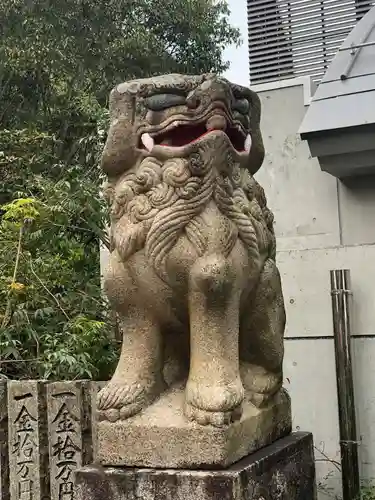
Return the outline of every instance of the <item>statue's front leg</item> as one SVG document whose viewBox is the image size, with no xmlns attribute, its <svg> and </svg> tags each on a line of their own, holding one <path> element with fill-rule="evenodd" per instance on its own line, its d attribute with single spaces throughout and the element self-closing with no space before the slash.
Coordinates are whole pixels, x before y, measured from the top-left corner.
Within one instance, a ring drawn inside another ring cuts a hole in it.
<svg viewBox="0 0 375 500">
<path fill-rule="evenodd" d="M 99 415 L 102 419 L 115 420 L 127 418 L 139 412 L 152 403 L 157 396 L 163 391 L 161 343 L 159 328 L 139 309 L 120 321 L 120 326 L 123 336 L 122 348 L 119 362 L 111 381 L 98 393 L 98 407 Z"/>
<path fill-rule="evenodd" d="M 99 414 L 99 418 L 114 421 L 127 418 L 139 412 L 153 402 L 165 388 L 162 373 L 163 358 L 160 326 L 150 313 L 148 308 L 139 303 L 140 301 L 136 300 L 138 291 L 121 260 L 114 253 L 111 257 L 109 269 L 106 277 L 105 286 L 108 297 L 119 317 L 119 327 L 122 334 L 122 347 L 119 361 L 112 379 L 99 393 L 97 406 Z"/>
<path fill-rule="evenodd" d="M 239 371 L 239 300 L 240 292 L 236 287 L 236 279 L 229 261 L 220 256 L 213 255 L 199 259 L 191 270 L 190 277 L 189 302 L 191 355 L 189 377 L 186 389 L 186 398 L 185 413 L 188 418 L 204 425 L 209 424 L 218 426 L 225 425 L 240 417 L 244 393 Z"/>
</svg>

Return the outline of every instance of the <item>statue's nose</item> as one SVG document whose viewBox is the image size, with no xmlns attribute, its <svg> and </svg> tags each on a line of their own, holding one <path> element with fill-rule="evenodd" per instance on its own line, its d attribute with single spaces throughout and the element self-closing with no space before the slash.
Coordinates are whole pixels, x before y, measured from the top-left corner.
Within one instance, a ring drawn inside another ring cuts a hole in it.
<svg viewBox="0 0 375 500">
<path fill-rule="evenodd" d="M 218 79 L 210 79 L 203 82 L 201 86 L 197 89 L 189 94 L 187 98 L 187 105 L 190 109 L 194 109 L 198 108 L 201 103 L 204 103 L 221 101 L 227 104 L 231 104 L 231 92 L 228 86 L 223 82 Z"/>
</svg>

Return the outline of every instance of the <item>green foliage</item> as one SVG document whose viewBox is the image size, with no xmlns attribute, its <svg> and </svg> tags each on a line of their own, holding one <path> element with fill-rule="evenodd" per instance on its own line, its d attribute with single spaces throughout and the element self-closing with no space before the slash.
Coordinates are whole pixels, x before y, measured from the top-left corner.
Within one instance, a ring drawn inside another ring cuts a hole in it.
<svg viewBox="0 0 375 500">
<path fill-rule="evenodd" d="M 29 2 L 22 0 L 3 0 L 0 4 L 0 59 L 2 66 L 0 77 L 1 99 L 7 104 L 0 110 L 0 120 L 6 124 L 14 122 L 29 122 L 30 113 L 43 122 L 43 127 L 47 124 L 64 137 L 79 136 L 85 127 L 90 128 L 100 105 L 105 104 L 109 90 L 118 82 L 128 79 L 169 72 L 199 73 L 224 70 L 228 64 L 222 61 L 222 50 L 228 43 L 238 43 L 238 32 L 230 26 L 227 19 L 228 11 L 227 2 L 222 0 L 36 0 Z"/>
<path fill-rule="evenodd" d="M 364 482 L 362 485 L 361 489 L 361 493 L 360 500 L 375 500 L 375 487 L 372 482 Z"/>
<path fill-rule="evenodd" d="M 374 481 L 368 480 L 361 480 L 360 490 L 359 497 L 355 496 L 355 500 L 375 500 L 375 488 Z M 317 488 L 320 493 L 325 497 L 334 500 L 342 500 L 342 497 L 337 495 L 335 492 L 335 488 L 329 487 L 326 483 L 331 473 L 318 483 Z M 339 466 L 339 470 L 341 473 L 341 466 Z"/>
<path fill-rule="evenodd" d="M 3 374 L 12 377 L 43 378 L 99 378 L 108 377 L 116 357 L 116 347 L 111 340 L 111 324 L 101 295 L 99 273 L 99 240 L 106 241 L 104 229 L 105 211 L 98 193 L 97 183 L 93 181 L 82 184 L 82 169 L 78 164 L 66 168 L 61 178 L 53 179 L 36 174 L 32 178 L 32 190 L 34 197 L 27 198 L 28 189 L 17 194 L 24 195 L 2 206 L 3 214 L 0 226 L 0 241 L 2 252 L 0 258 L 0 339 L 1 354 L 0 369 Z"/>
<path fill-rule="evenodd" d="M 220 72 L 228 66 L 222 59 L 223 48 L 230 43 L 238 43 L 238 32 L 228 24 L 228 8 L 225 0 L 12 0 L 1 0 L 0 5 L 0 343 L 0 374 L 15 378 L 109 378 L 119 347 L 113 339 L 113 326 L 101 293 L 99 271 L 99 245 L 109 245 L 106 233 L 107 211 L 99 194 L 102 180 L 98 165 L 108 125 L 107 96 L 115 84 L 124 80 L 169 72 L 199 73 L 213 71 Z"/>
</svg>

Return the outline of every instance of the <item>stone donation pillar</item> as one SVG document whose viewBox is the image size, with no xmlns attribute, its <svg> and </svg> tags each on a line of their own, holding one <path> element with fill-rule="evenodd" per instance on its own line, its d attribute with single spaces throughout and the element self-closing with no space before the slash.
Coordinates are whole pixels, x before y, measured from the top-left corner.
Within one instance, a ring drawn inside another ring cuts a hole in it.
<svg viewBox="0 0 375 500">
<path fill-rule="evenodd" d="M 276 262 L 276 245 L 272 214 L 268 207 L 264 190 L 253 178 L 263 162 L 264 151 L 260 126 L 260 100 L 254 92 L 211 74 L 199 76 L 170 75 L 123 83 L 112 90 L 110 102 L 111 123 L 101 165 L 108 178 L 105 194 L 111 206 L 111 253 L 104 274 L 104 288 L 118 321 L 123 340 L 119 362 L 111 381 L 100 391 L 97 398 L 94 465 L 77 471 L 76 479 L 80 500 L 315 500 L 315 476 L 312 435 L 304 433 L 291 434 L 291 407 L 289 395 L 282 386 L 283 342 L 286 318 L 280 277 Z"/>
</svg>

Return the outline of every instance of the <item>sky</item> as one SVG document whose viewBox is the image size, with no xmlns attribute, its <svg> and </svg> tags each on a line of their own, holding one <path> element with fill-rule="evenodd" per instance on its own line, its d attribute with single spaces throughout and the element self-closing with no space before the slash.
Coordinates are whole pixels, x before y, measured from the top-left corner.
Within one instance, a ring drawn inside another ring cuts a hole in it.
<svg viewBox="0 0 375 500">
<path fill-rule="evenodd" d="M 248 53 L 247 30 L 247 0 L 228 0 L 228 3 L 231 10 L 230 23 L 240 29 L 243 43 L 239 48 L 233 46 L 227 48 L 224 54 L 224 59 L 230 61 L 231 65 L 229 69 L 225 74 L 226 78 L 234 83 L 246 86 L 249 86 L 249 66 Z"/>
</svg>

